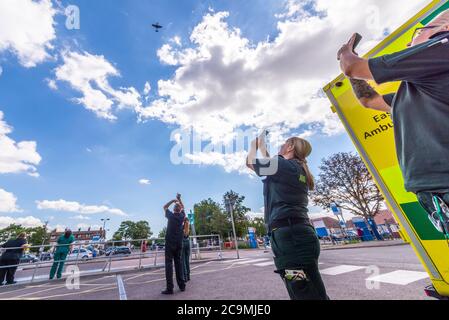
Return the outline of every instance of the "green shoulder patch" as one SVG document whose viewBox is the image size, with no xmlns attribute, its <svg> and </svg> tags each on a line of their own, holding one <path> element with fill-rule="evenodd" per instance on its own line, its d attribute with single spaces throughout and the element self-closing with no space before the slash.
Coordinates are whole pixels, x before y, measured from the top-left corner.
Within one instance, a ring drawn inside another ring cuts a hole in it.
<svg viewBox="0 0 449 320">
<path fill-rule="evenodd" d="M 306 176 L 302 175 L 299 176 L 299 181 L 303 183 L 306 183 L 307 179 Z"/>
</svg>

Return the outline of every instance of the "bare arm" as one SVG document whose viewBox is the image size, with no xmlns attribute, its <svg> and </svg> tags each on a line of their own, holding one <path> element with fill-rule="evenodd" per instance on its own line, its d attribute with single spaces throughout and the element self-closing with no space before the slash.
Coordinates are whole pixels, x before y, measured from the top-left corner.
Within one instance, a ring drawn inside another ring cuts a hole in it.
<svg viewBox="0 0 449 320">
<path fill-rule="evenodd" d="M 181 196 L 179 193 L 177 196 L 177 201 L 179 204 L 181 208 L 181 210 L 184 210 L 184 205 L 182 201 Z"/>
<path fill-rule="evenodd" d="M 340 62 L 340 67 L 342 71 L 348 78 L 352 78 L 362 80 L 374 80 L 370 69 L 369 64 L 367 59 L 361 58 L 354 52 L 354 45 L 356 37 L 353 35 L 347 44 L 343 45 L 341 49 L 337 52 L 337 58 Z"/>
<path fill-rule="evenodd" d="M 164 214 L 165 212 L 171 205 L 177 201 L 178 200 L 172 200 L 170 201 L 164 205 L 163 210 L 164 208 Z"/>
<path fill-rule="evenodd" d="M 265 130 L 257 139 L 251 142 L 251 145 L 250 150 L 247 157 L 246 162 L 247 167 L 252 170 L 255 171 L 253 164 L 254 163 L 257 156 L 257 151 L 260 150 L 262 156 L 266 158 L 267 158 L 271 157 L 267 149 L 265 138 Z"/>
<path fill-rule="evenodd" d="M 351 84 L 354 92 L 357 98 L 364 107 L 376 110 L 387 112 L 391 112 L 391 106 L 387 104 L 387 103 L 380 94 L 365 81 L 364 80 L 350 79 Z"/>
</svg>

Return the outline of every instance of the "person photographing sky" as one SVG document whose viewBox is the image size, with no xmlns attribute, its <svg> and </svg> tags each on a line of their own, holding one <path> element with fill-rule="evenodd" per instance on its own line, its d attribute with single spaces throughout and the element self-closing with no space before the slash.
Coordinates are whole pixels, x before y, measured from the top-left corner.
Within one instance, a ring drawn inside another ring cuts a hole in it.
<svg viewBox="0 0 449 320">
<path fill-rule="evenodd" d="M 247 166 L 261 177 L 266 177 L 263 181 L 264 185 L 265 221 L 268 227 L 276 268 L 282 279 L 292 300 L 329 300 L 318 267 L 318 260 L 320 253 L 320 244 L 314 228 L 308 216 L 308 191 L 314 189 L 314 179 L 308 167 L 306 158 L 311 154 L 312 148 L 309 142 L 297 137 L 290 138 L 283 144 L 277 156 L 270 158 L 266 145 L 264 132 L 260 137 L 253 141 L 247 159 Z M 256 158 L 258 149 L 262 155 L 261 159 Z"/>
<path fill-rule="evenodd" d="M 174 262 L 177 284 L 181 291 L 185 291 L 186 286 L 183 271 L 183 267 L 181 257 L 184 234 L 184 230 L 183 229 L 185 217 L 184 206 L 179 193 L 178 193 L 175 199 L 168 202 L 163 208 L 168 221 L 167 226 L 167 230 L 165 238 L 165 262 L 166 284 L 166 290 L 162 291 L 162 294 L 173 294 L 174 285 L 173 280 L 173 264 Z M 172 204 L 175 204 L 172 211 L 169 209 Z"/>
<path fill-rule="evenodd" d="M 436 211 L 433 201 L 436 195 L 449 206 L 449 131 L 448 127 L 449 119 L 449 10 L 445 10 L 423 27 L 417 28 L 407 48 L 399 52 L 370 59 L 361 58 L 354 51 L 355 34 L 337 53 L 342 72 L 349 78 L 356 96 L 364 107 L 386 112 L 391 112 L 394 126 L 394 133 L 397 155 L 407 191 L 415 193 L 421 205 L 427 212 L 430 221 L 438 231 L 447 233 L 449 229 L 449 217 L 443 214 L 441 219 L 435 215 Z M 387 95 L 381 95 L 366 82 L 372 80 L 379 84 L 390 82 L 401 81 L 398 91 Z"/>
</svg>

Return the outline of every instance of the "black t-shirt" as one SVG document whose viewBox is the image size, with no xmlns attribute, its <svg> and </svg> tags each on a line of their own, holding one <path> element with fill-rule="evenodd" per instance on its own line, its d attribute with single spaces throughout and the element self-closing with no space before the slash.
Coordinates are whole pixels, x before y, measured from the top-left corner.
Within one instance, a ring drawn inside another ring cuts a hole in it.
<svg viewBox="0 0 449 320">
<path fill-rule="evenodd" d="M 304 168 L 295 160 L 287 160 L 280 156 L 269 159 L 256 159 L 256 163 L 253 166 L 257 175 L 263 177 L 267 177 L 263 180 L 264 186 L 265 222 L 269 227 L 275 221 L 290 218 L 303 218 L 308 219 L 308 190 L 306 174 Z"/>
<path fill-rule="evenodd" d="M 3 253 L 1 258 L 4 259 L 15 260 L 19 260 L 21 257 L 23 253 L 23 248 L 21 248 L 21 247 L 28 242 L 24 239 L 17 238 L 19 239 L 9 240 L 0 247 L 4 248 L 8 250 Z M 6 248 L 17 248 L 15 249 L 8 249 Z"/>
<path fill-rule="evenodd" d="M 400 52 L 375 58 L 369 60 L 369 66 L 375 81 L 379 84 L 396 81 L 402 81 L 397 93 L 384 96 L 384 100 L 392 106 L 392 117 L 394 125 L 395 138 L 398 160 L 403 173 L 406 190 L 412 192 L 442 190 L 449 189 L 449 48 L 449 43 L 440 43 L 427 47 L 434 42 L 449 36 L 448 32 L 447 34 L 431 40 L 417 47 L 413 47 Z"/>
<path fill-rule="evenodd" d="M 166 238 L 165 236 L 166 242 L 173 243 L 182 243 L 183 238 L 184 234 L 183 229 L 183 225 L 185 218 L 185 213 L 183 209 L 179 214 L 175 214 L 171 211 L 168 208 L 165 213 L 168 220 L 166 236 Z"/>
</svg>

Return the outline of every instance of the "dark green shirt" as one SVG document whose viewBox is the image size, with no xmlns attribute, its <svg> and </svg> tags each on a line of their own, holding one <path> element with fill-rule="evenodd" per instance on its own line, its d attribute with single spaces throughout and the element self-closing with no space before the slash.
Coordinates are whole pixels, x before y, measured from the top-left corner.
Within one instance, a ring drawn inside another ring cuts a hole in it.
<svg viewBox="0 0 449 320">
<path fill-rule="evenodd" d="M 429 48 L 428 46 L 433 40 L 425 44 L 393 54 L 375 58 L 369 60 L 369 66 L 375 81 L 380 84 L 387 82 L 402 81 L 396 94 L 384 96 L 385 101 L 392 106 L 392 116 L 394 127 L 397 155 L 404 179 L 406 190 L 412 192 L 442 190 L 449 189 L 449 44 L 437 44 Z"/>
<path fill-rule="evenodd" d="M 257 159 L 254 168 L 257 175 L 263 177 L 267 177 L 263 180 L 264 186 L 265 222 L 271 230 L 270 226 L 274 221 L 292 218 L 303 218 L 308 219 L 308 189 L 305 170 L 297 160 L 286 160 L 281 156 L 277 156 L 271 159 Z"/>
<path fill-rule="evenodd" d="M 70 246 L 75 240 L 74 236 L 73 235 L 69 235 L 71 236 L 67 238 L 63 235 L 61 235 L 58 239 L 57 243 L 58 245 L 56 249 L 55 253 L 66 254 L 70 251 Z"/>
</svg>

